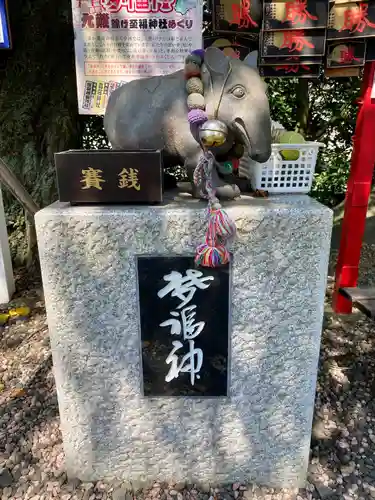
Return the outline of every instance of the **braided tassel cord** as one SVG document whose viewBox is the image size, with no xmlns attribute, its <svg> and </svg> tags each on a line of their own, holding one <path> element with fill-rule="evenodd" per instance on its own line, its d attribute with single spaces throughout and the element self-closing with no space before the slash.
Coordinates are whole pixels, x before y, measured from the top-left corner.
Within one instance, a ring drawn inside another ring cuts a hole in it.
<svg viewBox="0 0 375 500">
<path fill-rule="evenodd" d="M 226 264 L 230 261 L 230 254 L 225 244 L 234 238 L 236 231 L 235 225 L 226 212 L 222 208 L 217 197 L 215 195 L 215 191 L 212 185 L 212 170 L 214 167 L 214 158 L 212 153 L 205 151 L 196 168 L 194 174 L 194 183 L 200 190 L 201 195 L 209 200 L 208 212 L 208 224 L 205 242 L 198 246 L 196 250 L 195 262 L 197 266 L 210 267 L 216 267 Z"/>
</svg>

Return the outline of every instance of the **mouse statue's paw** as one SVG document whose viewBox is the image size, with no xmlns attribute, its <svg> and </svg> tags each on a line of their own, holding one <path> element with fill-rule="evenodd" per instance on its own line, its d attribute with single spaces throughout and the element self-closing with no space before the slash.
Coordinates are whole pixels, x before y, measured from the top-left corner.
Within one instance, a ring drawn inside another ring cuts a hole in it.
<svg viewBox="0 0 375 500">
<path fill-rule="evenodd" d="M 238 186 L 229 184 L 224 184 L 214 188 L 216 197 L 222 200 L 229 200 L 234 199 L 240 197 L 241 192 Z M 182 183 L 179 183 L 179 188 L 184 192 L 188 192 L 195 198 L 200 199 L 207 200 L 207 197 L 205 191 L 202 196 L 202 194 L 198 188 L 192 182 L 187 190 L 186 182 L 182 187 Z"/>
<path fill-rule="evenodd" d="M 211 175 L 212 175 L 211 179 L 213 188 L 215 191 L 215 195 L 220 199 L 234 199 L 240 197 L 241 192 L 239 187 L 236 184 L 228 182 L 228 179 L 226 180 L 220 177 L 216 168 L 213 168 Z"/>
<path fill-rule="evenodd" d="M 234 199 L 240 197 L 241 192 L 240 191 L 239 187 L 235 184 L 224 184 L 215 188 L 216 194 L 215 192 L 216 196 L 220 199 Z"/>
</svg>

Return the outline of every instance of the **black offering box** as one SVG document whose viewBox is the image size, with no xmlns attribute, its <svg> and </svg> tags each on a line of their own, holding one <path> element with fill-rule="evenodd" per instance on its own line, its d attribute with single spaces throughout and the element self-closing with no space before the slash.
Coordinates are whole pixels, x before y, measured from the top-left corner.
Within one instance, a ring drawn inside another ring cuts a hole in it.
<svg viewBox="0 0 375 500">
<path fill-rule="evenodd" d="M 60 202 L 68 202 L 76 204 L 158 203 L 162 202 L 163 182 L 163 163 L 161 150 L 69 150 L 55 154 L 55 164 L 56 168 L 59 198 Z"/>
</svg>

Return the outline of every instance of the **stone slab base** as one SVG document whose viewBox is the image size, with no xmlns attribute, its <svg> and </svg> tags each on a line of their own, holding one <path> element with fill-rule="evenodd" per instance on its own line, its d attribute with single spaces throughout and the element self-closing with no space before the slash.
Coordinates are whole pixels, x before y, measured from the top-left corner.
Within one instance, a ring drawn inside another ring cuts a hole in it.
<svg viewBox="0 0 375 500">
<path fill-rule="evenodd" d="M 296 487 L 304 482 L 308 460 L 332 221 L 331 211 L 306 196 L 281 196 L 268 199 L 244 198 L 225 207 L 236 223 L 239 233 L 234 244 L 230 386 L 228 399 L 166 398 L 143 398 L 141 388 L 140 344 L 135 254 L 191 254 L 204 236 L 206 203 L 188 198 L 171 200 L 160 206 L 78 207 L 57 203 L 40 211 L 36 216 L 38 240 L 68 474 L 87 480 L 114 478 L 146 482 L 151 480 L 226 483 L 240 481 L 279 487 Z"/>
</svg>

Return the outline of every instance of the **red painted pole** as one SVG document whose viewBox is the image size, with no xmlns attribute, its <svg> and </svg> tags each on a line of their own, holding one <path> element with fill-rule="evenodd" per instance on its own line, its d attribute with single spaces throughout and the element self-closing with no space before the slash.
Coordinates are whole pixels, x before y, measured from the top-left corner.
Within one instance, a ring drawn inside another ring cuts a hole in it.
<svg viewBox="0 0 375 500">
<path fill-rule="evenodd" d="M 344 215 L 339 253 L 335 276 L 335 289 L 333 297 L 333 308 L 335 312 L 347 314 L 352 310 L 351 302 L 338 293 L 340 287 L 357 287 L 359 264 L 365 227 L 367 210 L 375 161 L 375 100 L 371 98 L 371 94 L 375 71 L 375 62 L 370 62 L 365 64 L 364 74 L 361 97 L 358 101 L 359 108 L 353 142 L 353 149 L 350 173 L 346 193 Z"/>
</svg>

